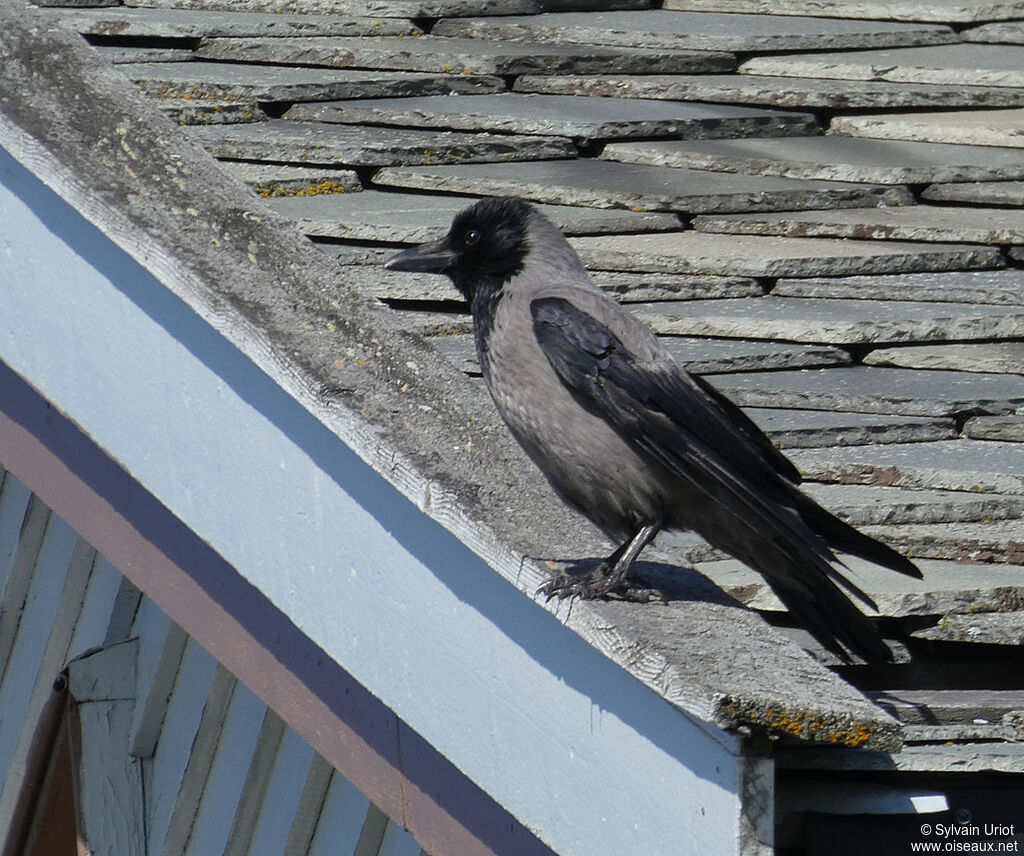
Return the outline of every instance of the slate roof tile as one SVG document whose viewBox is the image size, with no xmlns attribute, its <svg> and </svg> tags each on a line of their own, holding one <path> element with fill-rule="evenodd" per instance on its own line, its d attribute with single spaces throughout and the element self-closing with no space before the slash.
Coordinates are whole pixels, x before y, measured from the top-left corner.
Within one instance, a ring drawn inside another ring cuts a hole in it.
<svg viewBox="0 0 1024 856">
<path fill-rule="evenodd" d="M 570 162 L 551 161 L 524 168 L 514 163 L 481 165 L 438 166 L 380 170 L 373 178 L 379 185 L 466 194 L 519 196 L 530 200 L 560 204 L 631 208 L 635 210 L 667 210 L 686 213 L 823 207 L 827 205 L 854 206 L 884 202 L 894 204 L 912 199 L 904 188 L 721 173 L 656 166 L 642 166 L 580 158 Z"/>
<path fill-rule="evenodd" d="M 969 22 L 1017 18 L 1024 15 L 1024 4 L 1017 0 L 1002 2 L 972 2 L 968 0 L 887 0 L 884 6 L 862 0 L 758 0 L 665 0 L 663 8 L 778 15 L 805 15 L 844 18 L 877 18 L 900 21 Z"/>
<path fill-rule="evenodd" d="M 418 38 L 374 35 L 339 39 L 319 36 L 288 38 L 207 38 L 195 51 L 195 56 L 210 60 L 242 61 L 337 67 L 396 69 L 445 73 L 511 75 L 571 73 L 575 74 L 615 71 L 635 74 L 727 71 L 736 66 L 732 54 L 703 51 L 674 51 L 670 53 L 626 47 L 611 47 L 451 38 L 424 35 Z"/>
<path fill-rule="evenodd" d="M 786 109 L 825 108 L 838 111 L 854 108 L 886 109 L 928 107 L 1019 106 L 1024 99 L 1024 91 L 1010 87 L 904 83 L 869 80 L 834 80 L 810 77 L 789 77 L 749 74 L 601 74 L 524 74 L 516 79 L 513 88 L 516 92 L 583 95 L 762 105 Z"/>
<path fill-rule="evenodd" d="M 817 211 L 700 216 L 694 219 L 693 227 L 701 231 L 735 234 L 828 237 L 914 241 L 961 242 L 1000 245 L 1024 245 L 1024 211 L 977 208 L 942 207 L 931 205 L 911 205 L 900 207 L 853 208 Z"/>
<path fill-rule="evenodd" d="M 755 52 L 812 49 L 861 49 L 911 45 L 933 45 L 956 41 L 956 35 L 947 26 L 855 20 L 651 10 L 596 13 L 587 14 L 572 12 L 523 17 L 514 15 L 498 18 L 445 18 L 431 31 L 439 35 L 499 39 L 522 39 L 571 43 L 618 45 L 655 48 Z"/>
<path fill-rule="evenodd" d="M 935 84 L 1021 87 L 1024 83 L 1024 48 L 963 43 L 920 47 L 904 46 L 892 49 L 755 57 L 742 64 L 738 70 L 745 74 L 770 75 Z"/>
<path fill-rule="evenodd" d="M 1024 178 L 1024 160 L 1017 149 L 921 142 L 911 142 L 827 135 L 785 139 L 757 138 L 741 139 L 729 138 L 715 141 L 665 140 L 611 143 L 602 149 L 601 158 L 624 162 L 808 179 L 886 184 L 917 184 L 935 182 L 989 181 Z"/>
<path fill-rule="evenodd" d="M 639 137 L 676 137 L 690 139 L 757 136 L 785 136 L 819 134 L 820 128 L 812 115 L 770 109 L 699 103 L 672 103 L 667 101 L 555 95 L 523 95 L 516 92 L 490 95 L 443 95 L 407 98 L 384 98 L 299 104 L 289 110 L 285 117 L 311 121 L 482 131 L 558 135 L 587 141 Z"/>
<path fill-rule="evenodd" d="M 221 98 L 268 102 L 288 102 L 302 100 L 322 101 L 341 98 L 370 98 L 386 96 L 423 95 L 460 91 L 488 92 L 505 88 L 498 78 L 483 76 L 440 75 L 399 71 L 381 71 L 279 67 L 271 65 L 250 65 L 196 61 L 187 63 L 140 63 L 121 66 L 122 72 L 149 93 L 157 96 L 196 99 Z"/>
<path fill-rule="evenodd" d="M 1024 109 L 1017 108 L 1004 110 L 989 110 L 965 113 L 947 112 L 922 113 L 907 115 L 882 114 L 870 116 L 844 116 L 833 119 L 830 129 L 833 133 L 884 139 L 913 140 L 935 143 L 952 143 L 979 146 L 1024 147 Z M 1024 61 L 1024 47 L 1019 58 Z"/>
</svg>

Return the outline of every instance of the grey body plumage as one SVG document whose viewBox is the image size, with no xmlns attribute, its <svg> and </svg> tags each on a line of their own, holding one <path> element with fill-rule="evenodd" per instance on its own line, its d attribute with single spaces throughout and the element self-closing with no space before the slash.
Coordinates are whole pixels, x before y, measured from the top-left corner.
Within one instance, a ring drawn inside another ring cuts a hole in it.
<svg viewBox="0 0 1024 856">
<path fill-rule="evenodd" d="M 871 600 L 840 573 L 832 549 L 847 551 L 916 577 L 921 574 L 910 561 L 838 520 L 797 490 L 798 473 L 747 417 L 706 382 L 683 371 L 651 330 L 595 285 L 563 235 L 531 206 L 514 199 L 487 199 L 460 212 L 444 239 L 402 252 L 388 263 L 388 268 L 446 273 L 471 304 L 477 352 L 484 377 L 501 417 L 561 498 L 590 519 L 620 547 L 590 576 L 557 578 L 544 588 L 548 595 L 594 597 L 624 588 L 636 557 L 660 529 L 691 529 L 762 574 L 793 614 L 822 644 L 845 659 L 848 650 L 875 662 L 891 656 L 872 623 L 837 586 L 842 586 L 871 606 Z"/>
</svg>

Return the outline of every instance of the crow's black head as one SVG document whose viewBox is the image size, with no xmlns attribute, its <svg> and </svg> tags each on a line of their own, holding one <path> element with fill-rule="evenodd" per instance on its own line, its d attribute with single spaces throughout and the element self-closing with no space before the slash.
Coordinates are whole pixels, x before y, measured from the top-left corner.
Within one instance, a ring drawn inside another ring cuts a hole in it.
<svg viewBox="0 0 1024 856">
<path fill-rule="evenodd" d="M 498 286 L 521 270 L 529 250 L 528 226 L 532 211 L 529 205 L 517 199 L 505 198 L 489 198 L 476 203 L 457 214 L 447 235 L 439 241 L 423 244 L 405 251 L 391 259 L 386 266 L 389 270 L 428 272 L 448 275 L 459 290 L 471 301 L 478 288 L 485 286 Z"/>
</svg>

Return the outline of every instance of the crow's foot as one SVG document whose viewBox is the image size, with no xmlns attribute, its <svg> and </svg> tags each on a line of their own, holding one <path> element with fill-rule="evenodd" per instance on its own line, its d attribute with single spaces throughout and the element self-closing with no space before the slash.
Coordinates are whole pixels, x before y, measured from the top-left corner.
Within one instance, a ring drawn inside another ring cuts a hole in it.
<svg viewBox="0 0 1024 856">
<path fill-rule="evenodd" d="M 547 601 L 554 599 L 578 598 L 584 600 L 612 597 L 630 602 L 647 603 L 656 600 L 666 603 L 667 599 L 665 594 L 661 589 L 647 585 L 639 580 L 624 579 L 616 581 L 606 565 L 603 564 L 591 572 L 580 574 L 560 573 L 538 588 L 536 594 L 545 596 Z"/>
</svg>

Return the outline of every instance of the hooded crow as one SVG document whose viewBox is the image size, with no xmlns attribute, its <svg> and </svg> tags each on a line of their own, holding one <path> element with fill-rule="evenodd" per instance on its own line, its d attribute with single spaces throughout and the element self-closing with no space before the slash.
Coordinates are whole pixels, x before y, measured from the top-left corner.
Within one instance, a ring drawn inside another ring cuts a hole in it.
<svg viewBox="0 0 1024 856">
<path fill-rule="evenodd" d="M 799 490 L 799 472 L 746 415 L 705 380 L 683 371 L 649 327 L 596 287 L 561 231 L 529 205 L 516 199 L 496 198 L 480 201 L 457 214 L 445 238 L 404 251 L 387 262 L 388 269 L 446 274 L 471 305 L 477 354 L 485 382 L 505 423 L 563 500 L 592 521 L 619 547 L 590 575 L 562 575 L 540 588 L 547 596 L 592 598 L 629 590 L 627 576 L 642 550 L 662 529 L 691 530 L 760 573 L 797 620 L 825 647 L 847 661 L 850 652 L 874 663 L 892 658 L 872 621 L 841 591 L 840 586 L 874 609 L 871 598 L 841 573 L 834 550 L 847 552 L 916 578 L 922 576 L 913 562 L 834 517 Z"/>
</svg>

